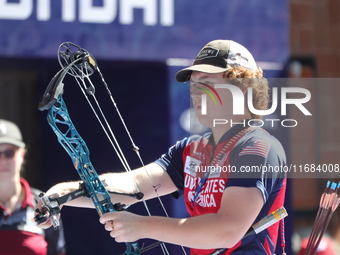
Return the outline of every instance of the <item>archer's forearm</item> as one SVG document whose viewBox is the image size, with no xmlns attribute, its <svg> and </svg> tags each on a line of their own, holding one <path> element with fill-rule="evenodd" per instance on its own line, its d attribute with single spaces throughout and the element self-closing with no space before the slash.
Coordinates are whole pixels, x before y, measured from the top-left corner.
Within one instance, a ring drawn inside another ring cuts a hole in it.
<svg viewBox="0 0 340 255">
<path fill-rule="evenodd" d="M 141 192 L 146 200 L 156 197 L 158 193 L 159 196 L 171 193 L 177 190 L 177 189 L 168 175 L 160 166 L 154 163 L 152 163 L 143 167 L 130 172 L 116 173 L 110 173 L 99 175 L 100 180 L 104 182 L 106 186 L 105 188 L 110 192 L 117 192 L 131 194 Z M 74 182 L 66 182 L 55 185 L 47 192 L 47 195 L 51 195 L 55 193 L 62 196 L 79 189 L 79 185 L 80 181 L 76 181 Z M 112 203 L 120 203 L 128 205 L 141 201 L 137 199 L 127 195 L 110 194 Z M 79 207 L 94 208 L 91 199 L 85 198 L 78 198 L 76 199 L 65 203 L 65 205 Z"/>
<path fill-rule="evenodd" d="M 135 193 L 139 192 L 143 193 L 144 199 L 146 200 L 154 198 L 158 196 L 162 196 L 176 191 L 177 189 L 169 176 L 163 168 L 157 164 L 152 163 L 137 169 L 130 172 L 118 173 L 110 173 L 101 175 L 100 178 L 109 186 L 105 187 L 110 191 L 116 191 L 126 193 Z M 119 202 L 125 204 L 132 204 L 138 202 L 137 199 L 122 195 L 112 195 L 111 198 L 112 202 L 115 203 Z"/>
<path fill-rule="evenodd" d="M 142 222 L 144 231 L 143 237 L 159 240 L 167 243 L 171 243 L 193 248 L 202 249 L 227 248 L 233 247 L 242 238 L 246 231 L 236 227 L 238 224 L 227 224 L 225 217 L 223 220 L 219 214 L 208 214 L 200 216 L 181 219 L 161 217 L 154 216 L 150 217 L 144 217 Z"/>
<path fill-rule="evenodd" d="M 142 217 L 142 229 L 146 230 L 141 235 L 142 237 L 156 239 L 162 241 L 200 249 L 223 248 L 230 248 L 237 244 L 243 237 L 255 220 L 264 203 L 260 190 L 256 188 L 228 187 L 224 192 L 222 199 L 220 208 L 217 213 L 213 213 L 182 219 L 159 217 Z"/>
</svg>

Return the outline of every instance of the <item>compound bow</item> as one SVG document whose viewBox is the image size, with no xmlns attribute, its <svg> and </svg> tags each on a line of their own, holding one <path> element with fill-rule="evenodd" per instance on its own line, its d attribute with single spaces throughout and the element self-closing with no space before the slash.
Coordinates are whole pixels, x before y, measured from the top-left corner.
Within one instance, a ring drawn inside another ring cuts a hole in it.
<svg viewBox="0 0 340 255">
<path fill-rule="evenodd" d="M 58 60 L 62 68 L 52 79 L 40 101 L 38 107 L 40 111 L 49 110 L 47 120 L 52 129 L 57 136 L 59 142 L 67 152 L 71 158 L 74 166 L 82 181 L 78 190 L 64 196 L 57 198 L 48 197 L 41 193 L 41 199 L 43 203 L 43 208 L 37 210 L 35 219 L 38 224 L 43 223 L 49 218 L 56 229 L 59 225 L 59 221 L 57 216 L 60 212 L 60 205 L 70 200 L 85 196 L 90 197 L 99 215 L 100 216 L 108 212 L 124 210 L 128 207 L 119 203 L 113 204 L 110 199 L 110 193 L 117 193 L 108 191 L 105 187 L 105 182 L 100 179 L 90 160 L 89 156 L 90 152 L 85 142 L 80 135 L 72 122 L 62 95 L 64 86 L 63 81 L 67 73 L 74 77 L 108 138 L 122 163 L 126 171 L 131 171 L 128 163 L 119 145 L 95 96 L 95 88 L 89 77 L 96 71 L 98 71 L 115 108 L 132 143 L 134 149 L 143 165 L 144 165 L 137 148 L 133 141 L 108 87 L 99 69 L 95 59 L 89 52 L 73 43 L 65 42 L 59 46 L 58 53 Z M 137 242 L 132 243 L 126 243 L 127 248 L 124 254 L 129 255 L 136 255 L 149 248 L 139 249 Z M 140 192 L 136 182 L 134 181 L 138 192 L 133 194 L 118 193 L 124 195 L 132 196 L 137 199 L 143 199 L 143 194 Z M 99 114 L 89 99 L 87 94 L 93 97 L 99 110 Z M 150 213 L 144 200 L 143 201 L 150 216 Z M 105 123 L 104 124 L 99 115 L 101 116 Z M 163 209 L 165 209 L 160 199 Z M 103 197 L 101 200 L 99 194 Z M 162 250 L 166 249 L 164 245 Z"/>
</svg>

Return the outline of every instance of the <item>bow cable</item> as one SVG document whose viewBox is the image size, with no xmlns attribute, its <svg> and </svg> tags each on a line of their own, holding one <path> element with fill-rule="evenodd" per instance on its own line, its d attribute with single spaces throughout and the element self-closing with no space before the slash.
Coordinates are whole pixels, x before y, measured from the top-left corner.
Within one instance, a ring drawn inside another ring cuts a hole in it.
<svg viewBox="0 0 340 255">
<path fill-rule="evenodd" d="M 119 158 L 124 167 L 127 172 L 131 172 L 132 171 L 122 150 L 118 142 L 116 137 L 113 132 L 111 127 L 95 95 L 94 90 L 89 90 L 85 82 L 84 78 L 86 78 L 91 85 L 91 87 L 94 87 L 91 80 L 89 79 L 87 74 L 83 74 L 83 77 L 75 77 L 78 84 L 82 92 L 94 114 L 101 126 L 106 135 Z M 121 120 L 130 140 L 132 143 L 134 151 L 136 152 L 142 164 L 142 167 L 146 167 L 145 166 L 142 159 L 139 153 L 139 149 L 133 141 L 129 131 L 121 115 L 109 89 L 106 83 L 105 84 L 111 99 L 118 113 L 120 120 Z M 91 92 L 87 93 L 92 96 L 95 103 L 100 113 L 100 116 L 97 112 L 95 108 L 89 98 L 86 94 L 85 90 Z M 141 192 L 135 179 L 132 178 L 138 192 Z M 161 200 L 160 201 L 162 206 L 165 211 L 166 215 L 169 216 Z M 101 116 L 106 124 L 104 125 L 100 117 Z M 146 170 L 150 181 L 152 182 L 151 178 Z M 148 213 L 151 217 L 148 206 L 147 209 Z M 154 190 L 157 192 L 157 189 Z"/>
</svg>

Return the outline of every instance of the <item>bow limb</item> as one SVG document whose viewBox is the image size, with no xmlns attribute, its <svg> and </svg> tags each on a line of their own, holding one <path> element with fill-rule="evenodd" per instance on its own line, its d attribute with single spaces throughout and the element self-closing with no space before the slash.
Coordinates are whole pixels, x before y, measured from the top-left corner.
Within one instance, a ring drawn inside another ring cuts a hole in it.
<svg viewBox="0 0 340 255">
<path fill-rule="evenodd" d="M 51 108 L 47 118 L 50 125 L 57 136 L 59 142 L 71 157 L 74 166 L 82 181 L 83 181 L 88 195 L 92 200 L 100 216 L 101 215 L 110 211 L 114 211 L 113 205 L 110 201 L 110 196 L 95 170 L 89 158 L 89 150 L 86 144 L 77 131 L 71 120 L 67 110 L 66 105 L 61 95 L 60 95 L 56 103 Z M 103 200 L 100 201 L 97 194 L 102 194 Z"/>
</svg>

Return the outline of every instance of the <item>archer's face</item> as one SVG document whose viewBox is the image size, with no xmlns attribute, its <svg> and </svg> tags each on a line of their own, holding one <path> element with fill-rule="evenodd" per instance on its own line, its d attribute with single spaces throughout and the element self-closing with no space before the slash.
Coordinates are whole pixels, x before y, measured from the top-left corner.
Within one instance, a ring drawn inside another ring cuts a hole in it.
<svg viewBox="0 0 340 255">
<path fill-rule="evenodd" d="M 223 77 L 223 73 L 210 74 L 201 72 L 193 71 L 191 75 L 190 84 L 190 89 L 192 101 L 195 110 L 201 124 L 206 126 L 212 128 L 214 118 L 215 119 L 232 119 L 232 94 L 229 89 L 218 88 L 214 88 L 215 84 L 227 84 L 227 79 Z M 202 98 L 202 94 L 206 99 L 206 104 Z"/>
</svg>

